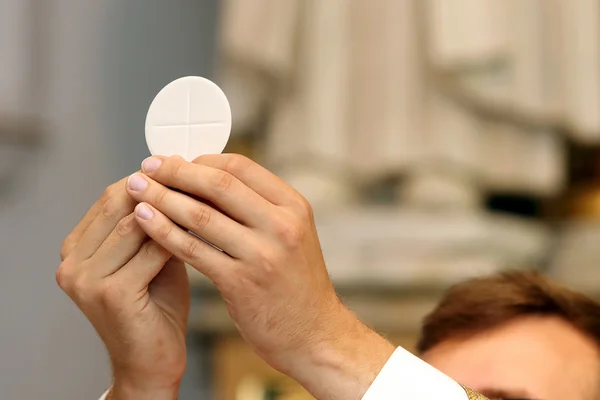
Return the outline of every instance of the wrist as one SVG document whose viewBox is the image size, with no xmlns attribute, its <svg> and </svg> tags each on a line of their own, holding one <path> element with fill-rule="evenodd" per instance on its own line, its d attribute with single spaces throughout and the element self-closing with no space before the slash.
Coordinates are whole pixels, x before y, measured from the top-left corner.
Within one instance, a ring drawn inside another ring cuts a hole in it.
<svg viewBox="0 0 600 400">
<path fill-rule="evenodd" d="M 178 400 L 179 385 L 165 386 L 159 386 L 150 384 L 146 385 L 135 383 L 125 380 L 115 378 L 113 385 L 108 394 L 106 400 Z"/>
<path fill-rule="evenodd" d="M 394 345 L 359 321 L 354 314 L 344 307 L 344 321 L 336 323 L 332 322 L 328 325 L 336 327 L 336 332 L 329 332 L 329 337 L 323 337 L 302 355 L 297 356 L 295 362 L 290 360 L 290 374 L 314 396 L 319 399 L 336 400 L 360 400 L 364 395 L 396 349 Z"/>
</svg>

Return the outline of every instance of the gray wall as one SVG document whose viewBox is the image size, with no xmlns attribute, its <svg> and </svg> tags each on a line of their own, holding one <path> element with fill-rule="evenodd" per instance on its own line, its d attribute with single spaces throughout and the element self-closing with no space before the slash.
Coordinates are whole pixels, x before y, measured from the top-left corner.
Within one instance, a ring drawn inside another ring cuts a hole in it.
<svg viewBox="0 0 600 400">
<path fill-rule="evenodd" d="M 134 171 L 146 154 L 143 128 L 145 112 L 153 96 L 161 86 L 173 79 L 186 74 L 209 75 L 213 62 L 217 0 L 108 0 L 102 1 L 47 0 L 35 3 L 44 9 L 39 29 L 42 34 L 43 64 L 37 103 L 45 120 L 48 140 L 45 147 L 22 157 L 10 193 L 0 196 L 0 399 L 97 399 L 109 382 L 109 370 L 103 346 L 86 320 L 55 285 L 54 272 L 60 261 L 58 253 L 62 239 L 109 183 Z M 181 399 L 197 398 L 202 386 L 191 384 Z"/>
</svg>

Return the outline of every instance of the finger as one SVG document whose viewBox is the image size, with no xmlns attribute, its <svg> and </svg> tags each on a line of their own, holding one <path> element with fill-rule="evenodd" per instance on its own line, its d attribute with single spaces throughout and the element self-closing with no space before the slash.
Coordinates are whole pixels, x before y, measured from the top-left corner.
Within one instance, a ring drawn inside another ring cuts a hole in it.
<svg viewBox="0 0 600 400">
<path fill-rule="evenodd" d="M 172 318 L 172 320 L 178 323 L 184 332 L 187 330 L 187 323 L 190 310 L 190 294 L 191 290 L 189 280 L 188 271 L 184 263 L 179 260 L 175 257 L 171 257 L 164 265 L 158 274 L 148 284 L 148 291 L 151 297 L 160 303 L 164 312 Z M 145 287 L 139 288 L 132 285 L 132 286 L 143 291 Z"/>
<path fill-rule="evenodd" d="M 155 241 L 179 259 L 189 264 L 216 283 L 235 265 L 235 260 L 229 256 L 180 228 L 156 209 L 146 203 L 139 203 L 135 210 L 136 218 L 143 230 Z"/>
<path fill-rule="evenodd" d="M 235 154 L 211 154 L 201 156 L 195 159 L 193 163 L 202 165 L 224 171 L 234 176 L 261 196 L 270 202 L 276 205 L 290 205 L 295 203 L 299 193 L 283 180 L 265 168 L 246 157 Z"/>
<path fill-rule="evenodd" d="M 259 227 L 264 224 L 265 216 L 273 212 L 274 206 L 251 189 L 234 176 L 227 172 L 206 166 L 187 162 L 180 157 L 153 157 L 144 161 L 145 166 L 143 170 L 146 175 L 166 186 L 175 188 L 207 200 L 211 202 L 230 217 L 250 227 Z M 157 160 L 161 160 L 161 165 L 157 165 Z M 149 164 L 157 169 L 150 169 Z"/>
<path fill-rule="evenodd" d="M 81 237 L 101 211 L 104 204 L 109 198 L 109 194 L 116 188 L 108 188 L 103 194 L 86 213 L 84 216 L 76 226 L 65 239 L 61 248 L 61 259 L 66 259 L 77 245 Z M 115 183 L 114 186 L 124 186 L 127 178 L 123 178 L 123 179 Z"/>
<path fill-rule="evenodd" d="M 100 211 L 102 204 L 100 200 L 99 200 L 88 210 L 84 216 L 77 225 L 65 239 L 63 242 L 60 252 L 61 259 L 64 261 L 73 251 L 79 242 L 80 238 L 91 223 L 96 217 Z"/>
<path fill-rule="evenodd" d="M 74 257 L 81 259 L 87 259 L 92 256 L 115 228 L 121 219 L 132 213 L 136 203 L 127 192 L 126 187 L 126 180 L 122 180 L 108 187 L 103 196 L 100 207 L 96 216 L 82 234 L 73 250 Z"/>
<path fill-rule="evenodd" d="M 209 206 L 184 194 L 172 190 L 142 174 L 133 174 L 128 181 L 128 192 L 137 202 L 147 202 L 177 224 L 191 231 L 234 257 L 239 258 L 249 250 L 251 230 Z"/>
<path fill-rule="evenodd" d="M 126 286 L 135 290 L 140 290 L 148 286 L 153 279 L 157 276 L 163 267 L 172 256 L 172 254 L 153 240 L 149 240 L 141 246 L 135 255 L 119 270 L 113 276 L 117 279 L 123 282 Z"/>
<path fill-rule="evenodd" d="M 140 249 L 148 236 L 138 223 L 133 212 L 121 220 L 116 226 L 108 237 L 102 244 L 91 259 L 94 270 L 89 272 L 94 276 L 105 277 L 114 273 L 133 258 Z"/>
</svg>

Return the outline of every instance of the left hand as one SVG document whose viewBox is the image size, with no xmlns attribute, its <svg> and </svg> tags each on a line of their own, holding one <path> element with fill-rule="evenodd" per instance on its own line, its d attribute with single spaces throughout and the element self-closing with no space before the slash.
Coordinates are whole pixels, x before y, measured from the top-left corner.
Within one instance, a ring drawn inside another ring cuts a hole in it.
<svg viewBox="0 0 600 400">
<path fill-rule="evenodd" d="M 90 209 L 81 221 L 66 238 L 61 249 L 62 262 L 56 273 L 57 283 L 73 300 L 93 325 L 108 349 L 114 375 L 114 383 L 107 400 L 125 399 L 177 399 L 179 384 L 186 367 L 186 352 L 185 337 L 190 301 L 188 276 L 184 264 L 155 242 L 140 228 L 133 213 L 136 203 L 127 192 L 124 179 L 107 188 L 102 196 Z"/>
<path fill-rule="evenodd" d="M 241 334 L 260 356 L 275 368 L 295 378 L 316 397 L 322 399 L 358 399 L 362 396 L 394 350 L 394 346 L 365 326 L 339 301 L 325 266 L 311 208 L 305 199 L 285 182 L 247 158 L 235 155 L 208 155 L 189 163 L 178 157 L 152 157 L 144 161 L 141 172 L 130 177 L 128 192 L 139 204 L 136 209 L 138 224 L 158 243 L 174 255 L 190 264 L 214 282 L 228 305 L 229 312 Z M 193 232 L 222 250 L 218 250 L 185 231 Z"/>
</svg>

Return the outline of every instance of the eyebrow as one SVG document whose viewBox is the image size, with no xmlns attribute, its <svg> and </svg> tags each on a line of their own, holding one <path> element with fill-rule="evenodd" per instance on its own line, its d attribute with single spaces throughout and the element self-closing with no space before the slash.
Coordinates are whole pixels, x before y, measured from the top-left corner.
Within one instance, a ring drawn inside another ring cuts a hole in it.
<svg viewBox="0 0 600 400">
<path fill-rule="evenodd" d="M 489 388 L 478 391 L 483 395 L 490 399 L 515 400 L 542 400 L 540 399 L 536 399 L 524 390 L 516 390 L 494 389 Z"/>
</svg>

